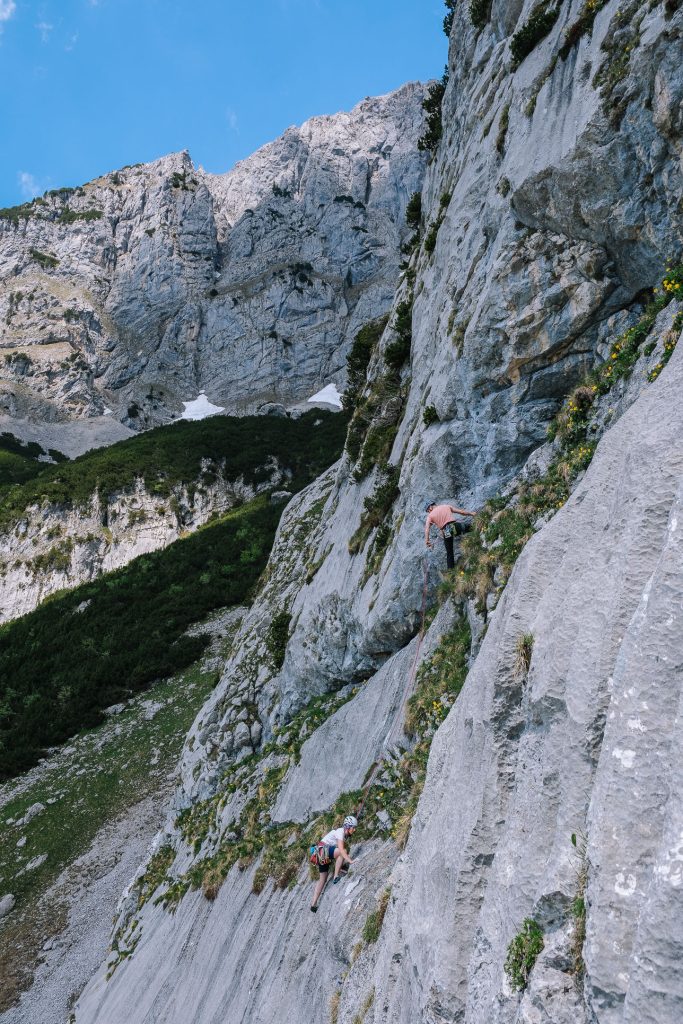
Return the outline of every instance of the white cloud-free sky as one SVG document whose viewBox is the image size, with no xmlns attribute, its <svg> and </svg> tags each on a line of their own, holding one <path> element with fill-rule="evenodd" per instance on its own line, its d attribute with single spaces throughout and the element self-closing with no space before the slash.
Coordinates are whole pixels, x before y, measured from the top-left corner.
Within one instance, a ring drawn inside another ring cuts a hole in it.
<svg viewBox="0 0 683 1024">
<path fill-rule="evenodd" d="M 188 148 L 195 162 L 214 172 L 224 171 L 287 128 L 314 115 L 347 109 L 366 96 L 384 93 L 410 80 L 439 77 L 446 59 L 446 40 L 441 29 L 444 12 L 443 0 L 221 0 L 7 0 L 0 0 L 0 117 L 3 157 L 0 163 L 0 207 L 24 201 L 32 190 L 75 185 L 129 163 L 148 161 L 169 152 Z"/>
</svg>

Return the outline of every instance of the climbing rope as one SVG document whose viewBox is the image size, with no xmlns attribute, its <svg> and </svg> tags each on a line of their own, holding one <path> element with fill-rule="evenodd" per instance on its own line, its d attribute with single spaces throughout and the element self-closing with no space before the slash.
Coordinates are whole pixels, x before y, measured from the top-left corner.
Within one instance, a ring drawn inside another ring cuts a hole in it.
<svg viewBox="0 0 683 1024">
<path fill-rule="evenodd" d="M 380 756 L 363 788 L 363 794 L 355 813 L 356 817 L 360 818 L 370 790 L 381 767 L 386 759 L 386 753 L 394 744 L 398 733 L 403 727 L 406 708 L 414 687 L 425 629 L 425 621 L 428 584 L 428 558 L 426 553 L 423 559 L 423 580 L 420 627 L 414 657 L 400 708 L 389 731 L 383 741 Z"/>
</svg>

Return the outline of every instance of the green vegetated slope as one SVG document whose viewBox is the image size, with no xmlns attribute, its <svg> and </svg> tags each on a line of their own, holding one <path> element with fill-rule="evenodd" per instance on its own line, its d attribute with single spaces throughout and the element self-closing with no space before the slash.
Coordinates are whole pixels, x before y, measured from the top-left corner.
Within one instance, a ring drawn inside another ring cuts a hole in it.
<svg viewBox="0 0 683 1024">
<path fill-rule="evenodd" d="M 297 419 L 266 416 L 234 417 L 218 416 L 197 422 L 182 422 L 157 428 L 105 448 L 93 450 L 74 460 L 44 467 L 36 477 L 14 486 L 0 478 L 0 530 L 12 525 L 29 506 L 45 502 L 77 506 L 86 504 L 95 492 L 108 496 L 131 488 L 137 479 L 143 479 L 151 492 L 167 497 L 175 485 L 186 485 L 191 488 L 211 483 L 221 470 L 227 480 L 243 478 L 248 485 L 262 483 L 271 475 L 273 458 L 292 473 L 289 489 L 297 490 L 324 470 L 342 449 L 346 428 L 346 415 L 314 410 Z"/>
<path fill-rule="evenodd" d="M 36 442 L 30 442 L 24 443 L 9 432 L 3 432 L 0 436 L 0 494 L 4 489 L 14 485 L 22 484 L 45 472 L 47 463 L 39 461 L 40 457 L 48 456 L 55 462 L 65 461 L 66 457 L 61 453 L 53 449 L 46 451 Z"/>
<path fill-rule="evenodd" d="M 67 876 L 66 892 L 41 899 L 63 870 L 86 852 L 102 827 L 121 818 L 140 802 L 151 797 L 165 801 L 187 732 L 216 682 L 218 674 L 195 664 L 179 675 L 159 683 L 129 703 L 121 715 L 81 735 L 67 748 L 44 765 L 27 786 L 22 784 L 1 808 L 4 841 L 0 846 L 0 893 L 12 893 L 17 901 L 14 912 L 0 922 L 3 969 L 0 973 L 0 1015 L 9 1009 L 29 985 L 44 942 L 64 929 L 68 914 L 67 895 L 79 890 L 83 881 L 80 869 Z M 24 814 L 38 802 L 44 810 L 24 823 Z M 229 634 L 222 642 L 225 649 L 230 644 Z M 38 866 L 26 871 L 28 865 L 39 861 Z M 4 795 L 0 786 L 0 802 Z"/>
<path fill-rule="evenodd" d="M 186 635 L 187 628 L 215 609 L 247 602 L 267 561 L 283 506 L 263 495 L 165 549 L 139 557 L 121 569 L 75 589 L 55 595 L 30 614 L 0 627 L 0 780 L 34 765 L 47 747 L 58 744 L 84 728 L 101 722 L 103 709 L 194 663 L 208 643 L 207 637 Z M 301 488 L 335 460 L 344 446 L 345 417 L 315 414 L 315 419 L 273 421 L 265 427 L 260 447 L 251 442 L 252 462 L 263 464 L 273 449 L 293 469 L 292 487 Z M 144 437 L 113 446 L 97 464 L 111 467 L 111 478 L 121 472 L 114 458 L 116 450 L 123 453 L 126 465 L 140 467 L 137 446 Z M 185 473 L 192 462 L 186 445 L 175 448 Z M 180 478 L 178 468 L 168 460 L 164 480 Z M 214 435 L 218 449 L 222 424 L 215 424 L 201 436 Z M 186 439 L 195 432 L 180 429 L 176 436 Z M 63 467 L 67 474 L 83 459 Z M 136 448 L 135 456 L 128 458 L 128 444 Z M 239 451 L 233 456 L 235 464 L 245 452 Z"/>
</svg>

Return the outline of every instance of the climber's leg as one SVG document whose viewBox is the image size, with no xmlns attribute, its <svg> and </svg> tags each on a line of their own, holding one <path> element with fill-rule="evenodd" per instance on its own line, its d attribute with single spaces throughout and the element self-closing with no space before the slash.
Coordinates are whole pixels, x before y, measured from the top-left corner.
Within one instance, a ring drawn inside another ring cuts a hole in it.
<svg viewBox="0 0 683 1024">
<path fill-rule="evenodd" d="M 319 868 L 320 876 L 315 888 L 313 900 L 311 906 L 311 910 L 316 911 L 318 902 L 328 879 L 329 873 L 329 864 L 323 868 Z"/>
<path fill-rule="evenodd" d="M 453 536 L 449 533 L 444 533 L 444 543 L 446 551 L 447 563 L 447 567 L 449 570 L 454 568 L 455 565 L 453 543 Z"/>
</svg>

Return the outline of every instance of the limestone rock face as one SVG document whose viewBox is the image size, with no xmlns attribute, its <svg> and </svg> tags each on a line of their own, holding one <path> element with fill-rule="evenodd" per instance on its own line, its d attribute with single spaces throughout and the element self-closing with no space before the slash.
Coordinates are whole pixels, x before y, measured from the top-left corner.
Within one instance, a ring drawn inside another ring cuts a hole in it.
<svg viewBox="0 0 683 1024">
<path fill-rule="evenodd" d="M 257 898 L 248 892 L 255 868 L 232 867 L 213 904 L 189 892 L 172 918 L 157 905 L 123 901 L 119 926 L 140 928 L 136 948 L 108 980 L 103 968 L 76 1007 L 76 1023 L 178 1024 L 197 1005 L 206 1024 L 229 1018 L 263 1024 L 290 1014 L 311 1019 L 329 1006 L 339 1024 L 362 1020 L 386 1024 L 570 1024 L 676 1024 L 682 1017 L 679 723 L 683 566 L 680 561 L 683 351 L 679 348 L 653 384 L 647 370 L 681 335 L 680 306 L 673 302 L 654 324 L 652 346 L 601 407 L 597 454 L 565 506 L 537 528 L 498 601 L 487 603 L 486 630 L 472 608 L 473 664 L 461 695 L 435 735 L 424 789 L 404 852 L 390 839 L 364 844 L 354 876 L 325 896 L 312 933 L 303 866 L 291 891 L 270 886 Z M 398 288 L 392 317 L 371 359 L 365 397 L 390 444 L 385 452 L 396 476 L 374 467 L 365 477 L 349 454 L 286 508 L 262 590 L 241 627 L 234 653 L 188 739 L 165 839 L 174 850 L 173 877 L 239 836 L 233 826 L 251 793 L 236 787 L 216 811 L 215 826 L 196 852 L 175 819 L 210 799 L 260 744 L 273 743 L 267 770 L 276 769 L 283 726 L 314 697 L 357 686 L 357 694 L 310 735 L 280 785 L 270 812 L 280 821 L 322 811 L 327 774 L 344 765 L 345 777 L 327 782 L 328 804 L 373 769 L 382 713 L 390 739 L 396 719 L 396 671 L 407 675 L 425 582 L 432 601 L 442 550 L 424 566 L 423 503 L 428 497 L 471 507 L 504 490 L 525 467 L 548 464 L 547 425 L 563 398 L 640 314 L 644 297 L 681 245 L 682 12 L 674 5 L 562 3 L 555 23 L 514 66 L 509 38 L 529 39 L 534 2 L 456 5 L 441 140 L 424 180 L 422 239 Z M 510 943 L 529 916 L 539 922 L 545 943 L 522 993 L 512 989 L 504 967 Z M 412 304 L 411 356 L 393 376 L 389 372 L 401 311 Z M 379 940 L 363 946 L 362 923 L 387 885 L 392 888 Z M 450 627 L 446 605 L 426 633 L 424 653 L 433 650 Z M 534 638 L 530 667 L 522 672 L 515 664 L 516 643 L 527 633 Z M 582 942 L 573 905 L 585 878 L 586 940 Z M 358 528 L 389 486 L 392 495 L 378 524 Z M 475 29 L 470 7 L 489 14 Z"/>
<path fill-rule="evenodd" d="M 648 390 L 605 437 L 588 472 L 563 510 L 529 543 L 516 566 L 459 701 L 434 741 L 424 795 L 406 852 L 403 881 L 375 977 L 391 1021 L 433 1020 L 438 1006 L 447 1019 L 470 1021 L 651 1021 L 673 1023 L 683 1010 L 683 986 L 676 966 L 682 946 L 679 833 L 682 825 L 679 795 L 680 618 L 682 605 L 681 508 L 683 473 L 683 418 L 670 404 L 683 380 L 683 351 L 666 374 Z M 511 992 L 502 970 L 508 944 L 530 915 L 544 924 L 545 946 L 523 998 Z M 588 873 L 585 978 L 571 978 L 572 938 L 576 924 L 570 910 L 583 860 Z M 529 674 L 515 671 L 515 643 L 523 633 L 535 636 Z M 446 870 L 441 870 L 444 833 L 454 838 Z M 571 835 L 585 836 L 585 855 L 571 844 Z M 391 970 L 392 957 L 401 957 L 402 971 Z"/>
<path fill-rule="evenodd" d="M 374 1020 L 410 1024 L 415 1021 L 517 1022 L 640 1021 L 675 1024 L 683 1004 L 678 966 L 683 938 L 680 899 L 680 802 L 677 793 L 680 620 L 683 586 L 680 544 L 683 414 L 675 398 L 683 384 L 683 349 L 604 437 L 590 468 L 567 504 L 530 542 L 514 570 L 461 695 L 433 742 L 427 780 L 405 853 L 400 856 L 393 842 L 362 844 L 353 876 L 325 896 L 316 923 L 315 953 L 310 953 L 304 870 L 293 890 L 252 894 L 253 871 L 232 870 L 213 904 L 197 893 L 184 898 L 174 916 L 147 903 L 139 918 L 140 942 L 108 981 L 102 970 L 77 1005 L 76 1021 L 179 1022 L 198 1001 L 207 1024 L 242 1015 L 264 1024 L 282 1012 L 310 1014 L 340 991 L 341 1020 L 351 1021 L 374 990 Z M 343 777 L 353 787 L 378 757 L 373 730 L 381 719 L 389 731 L 396 720 L 396 679 L 409 673 L 415 643 L 408 646 L 303 744 L 301 765 L 285 781 L 274 815 L 282 820 L 321 807 L 333 753 L 357 755 Z M 503 970 L 508 945 L 527 916 L 534 916 L 544 929 L 544 945 L 523 996 L 511 990 Z M 571 910 L 580 870 L 588 873 L 584 977 L 573 976 L 575 921 Z M 378 944 L 353 952 L 366 917 L 387 885 L 391 896 Z M 523 632 L 535 636 L 528 673 L 515 668 L 515 644 Z M 423 653 L 428 657 L 448 627 L 448 610 L 443 608 L 426 635 Z M 327 801 L 336 799 L 338 778 L 327 785 Z M 259 958 L 248 954 L 247 940 L 261 951 Z"/>
<path fill-rule="evenodd" d="M 413 83 L 385 97 L 365 100 L 349 113 L 313 119 L 264 148 L 225 175 L 212 175 L 194 167 L 187 153 L 174 154 L 153 163 L 124 168 L 75 190 L 60 190 L 0 221 L 0 313 L 1 323 L 0 412 L 15 418 L 55 420 L 98 416 L 108 412 L 135 429 L 168 421 L 201 392 L 228 413 L 252 412 L 271 403 L 296 404 L 332 381 L 343 387 L 346 354 L 357 329 L 391 307 L 406 229 L 404 213 L 408 197 L 421 187 L 426 161 L 415 146 L 422 129 L 424 87 Z"/>
</svg>

